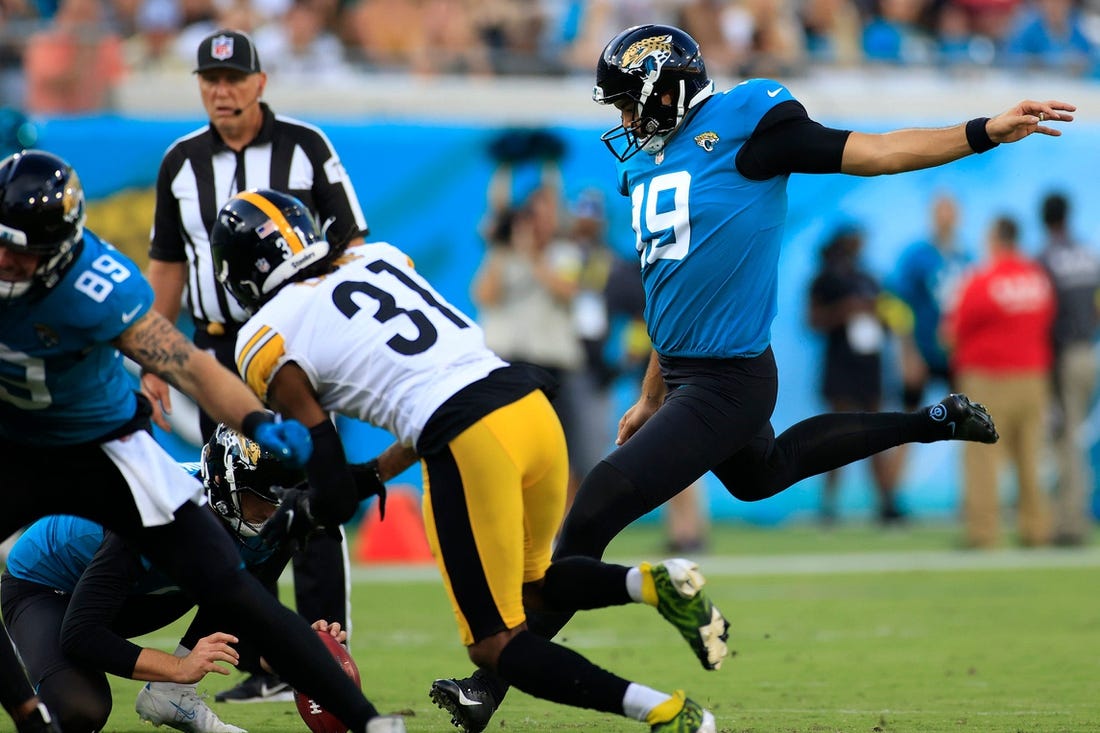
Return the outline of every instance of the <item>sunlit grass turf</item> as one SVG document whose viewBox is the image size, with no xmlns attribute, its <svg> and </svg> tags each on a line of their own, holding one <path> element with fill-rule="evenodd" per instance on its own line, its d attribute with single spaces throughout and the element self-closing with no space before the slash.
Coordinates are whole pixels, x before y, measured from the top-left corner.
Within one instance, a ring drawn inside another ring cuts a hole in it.
<svg viewBox="0 0 1100 733">
<path fill-rule="evenodd" d="M 1094 549 L 1033 555 L 1004 550 L 1005 566 L 993 569 L 860 571 L 858 559 L 939 553 L 940 565 L 972 563 L 983 556 L 954 549 L 956 528 L 940 525 L 884 534 L 873 527 L 848 527 L 826 532 L 810 526 L 767 530 L 733 525 L 716 527 L 708 553 L 698 558 L 709 577 L 708 591 L 733 624 L 730 648 L 736 653 L 718 672 L 703 671 L 679 636 L 650 608 L 638 605 L 579 614 L 559 638 L 595 662 L 628 678 L 667 691 L 682 688 L 716 713 L 720 732 L 822 733 L 827 731 L 1022 732 L 1100 731 L 1100 561 Z M 365 691 L 383 712 L 405 712 L 409 731 L 452 732 L 448 718 L 427 699 L 427 688 L 436 676 L 462 676 L 470 672 L 443 591 L 433 573 L 418 569 L 371 574 L 355 583 L 353 653 L 363 674 Z M 513 691 L 489 731 L 645 731 L 642 723 L 547 703 Z M 292 704 L 213 705 L 222 718 L 257 733 L 306 731 Z M 739 566 L 758 556 L 798 556 L 816 553 L 829 565 L 836 558 L 857 559 L 836 572 L 779 570 L 765 576 Z M 608 558 L 626 561 L 663 556 L 658 528 L 634 527 L 614 542 Z M 108 731 L 151 731 L 132 710 L 139 683 L 112 679 L 116 700 Z M 210 676 L 199 686 L 211 694 L 240 680 L 236 673 L 228 677 Z M 142 640 L 173 649 L 181 627 Z M 1017 558 L 1050 557 L 1036 567 L 1013 567 Z M 1067 560 L 1084 557 L 1083 567 L 1063 567 Z"/>
</svg>

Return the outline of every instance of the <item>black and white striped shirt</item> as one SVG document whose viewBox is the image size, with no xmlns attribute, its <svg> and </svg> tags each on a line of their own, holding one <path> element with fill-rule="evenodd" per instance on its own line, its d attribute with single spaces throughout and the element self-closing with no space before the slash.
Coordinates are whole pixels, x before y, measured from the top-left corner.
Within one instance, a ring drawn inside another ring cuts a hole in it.
<svg viewBox="0 0 1100 733">
<path fill-rule="evenodd" d="M 246 321 L 248 316 L 216 280 L 211 257 L 209 235 L 221 206 L 239 191 L 255 188 L 269 188 L 295 195 L 309 207 L 320 229 L 332 242 L 343 242 L 368 233 L 368 227 L 351 182 L 326 134 L 313 125 L 274 113 L 263 103 L 264 122 L 257 137 L 239 153 L 226 146 L 211 124 L 174 141 L 162 159 L 157 181 L 155 213 L 149 256 L 155 260 L 190 263 L 185 306 L 197 321 L 237 324 Z"/>
</svg>

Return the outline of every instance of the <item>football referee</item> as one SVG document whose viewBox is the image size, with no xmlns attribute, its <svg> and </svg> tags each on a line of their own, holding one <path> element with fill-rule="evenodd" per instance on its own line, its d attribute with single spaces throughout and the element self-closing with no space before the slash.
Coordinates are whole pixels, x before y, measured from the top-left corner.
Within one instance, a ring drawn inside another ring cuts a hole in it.
<svg viewBox="0 0 1100 733">
<path fill-rule="evenodd" d="M 223 28 L 204 38 L 199 45 L 195 71 L 209 123 L 172 143 L 162 159 L 158 175 L 148 277 L 155 291 L 154 309 L 174 323 L 185 306 L 194 323 L 194 342 L 235 372 L 234 349 L 237 332 L 248 316 L 218 283 L 211 261 L 209 235 L 220 207 L 236 193 L 253 188 L 270 188 L 292 194 L 305 203 L 331 243 L 362 244 L 368 228 L 353 186 L 327 136 L 315 126 L 274 113 L 262 98 L 267 79 L 250 36 Z M 308 621 L 336 621 L 350 631 L 347 545 L 339 538 L 320 534 L 292 559 L 297 609 Z M 216 701 L 235 702 L 293 700 L 293 691 L 278 679 L 257 669 L 239 685 L 216 695 Z M 161 428 L 170 429 L 162 411 L 171 411 L 168 385 L 153 374 L 142 375 L 142 389 L 154 405 L 154 419 Z M 217 423 L 201 413 L 200 428 L 204 441 L 212 435 Z"/>
</svg>

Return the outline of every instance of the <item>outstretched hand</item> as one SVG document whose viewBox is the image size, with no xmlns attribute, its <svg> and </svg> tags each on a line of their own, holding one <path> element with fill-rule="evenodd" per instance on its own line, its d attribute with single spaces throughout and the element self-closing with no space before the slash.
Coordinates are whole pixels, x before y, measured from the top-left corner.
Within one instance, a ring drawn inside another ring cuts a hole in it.
<svg viewBox="0 0 1100 733">
<path fill-rule="evenodd" d="M 992 141 L 998 143 L 1009 143 L 1017 141 L 1033 133 L 1058 137 L 1062 134 L 1060 130 L 1047 124 L 1051 122 L 1068 123 L 1074 120 L 1072 112 L 1076 111 L 1076 106 L 1065 102 L 1051 100 L 1044 102 L 1029 100 L 1023 100 L 1010 109 L 990 119 L 986 125 L 986 131 Z"/>
<path fill-rule="evenodd" d="M 230 645 L 238 642 L 238 638 L 226 633 L 218 632 L 200 639 L 190 653 L 180 659 L 174 682 L 182 684 L 198 683 L 207 673 L 213 672 L 224 675 L 229 675 L 229 669 L 219 664 L 220 661 L 235 666 L 239 663 L 239 653 Z"/>
</svg>

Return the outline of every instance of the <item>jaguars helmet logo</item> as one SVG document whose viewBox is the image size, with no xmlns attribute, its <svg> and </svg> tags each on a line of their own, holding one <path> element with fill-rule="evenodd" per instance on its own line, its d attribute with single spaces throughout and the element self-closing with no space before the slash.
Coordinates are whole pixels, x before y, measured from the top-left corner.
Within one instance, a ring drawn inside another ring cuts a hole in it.
<svg viewBox="0 0 1100 733">
<path fill-rule="evenodd" d="M 662 68 L 672 55 L 672 37 L 668 34 L 642 39 L 630 45 L 622 55 L 621 65 L 624 70 L 634 72 L 642 72 L 647 80 L 654 80 L 659 77 Z"/>
<path fill-rule="evenodd" d="M 64 189 L 62 196 L 62 212 L 64 220 L 68 222 L 74 222 L 83 215 L 84 209 L 84 194 L 82 186 L 76 173 L 73 171 L 68 182 Z"/>
<path fill-rule="evenodd" d="M 694 139 L 695 143 L 708 153 L 713 151 L 716 143 L 720 140 L 719 136 L 714 131 L 708 131 L 695 136 Z"/>
<path fill-rule="evenodd" d="M 253 441 L 245 437 L 241 436 L 238 443 L 240 448 L 241 456 L 242 460 L 248 465 L 254 467 L 258 465 L 261 457 L 261 447 Z"/>
</svg>

